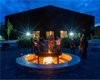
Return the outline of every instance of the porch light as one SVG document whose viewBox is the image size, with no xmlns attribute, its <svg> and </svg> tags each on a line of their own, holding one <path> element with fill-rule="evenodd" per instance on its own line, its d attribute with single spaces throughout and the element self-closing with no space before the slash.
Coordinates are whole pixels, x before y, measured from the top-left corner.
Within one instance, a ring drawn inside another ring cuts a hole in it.
<svg viewBox="0 0 100 80">
<path fill-rule="evenodd" d="M 2 38 L 1 34 L 0 36 L 0 40 Z"/>
<path fill-rule="evenodd" d="M 31 35 L 28 31 L 26 34 L 26 36 L 30 36 Z"/>
<path fill-rule="evenodd" d="M 75 34 L 72 32 L 71 31 L 69 35 L 72 36 Z"/>
</svg>

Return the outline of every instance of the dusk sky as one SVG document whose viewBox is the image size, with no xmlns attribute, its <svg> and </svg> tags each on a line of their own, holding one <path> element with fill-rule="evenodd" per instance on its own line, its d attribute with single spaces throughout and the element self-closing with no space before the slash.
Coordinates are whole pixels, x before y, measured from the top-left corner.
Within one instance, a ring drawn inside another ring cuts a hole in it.
<svg viewBox="0 0 100 80">
<path fill-rule="evenodd" d="M 66 9 L 73 10 L 71 11 L 76 11 L 78 12 L 87 14 L 95 16 L 95 25 L 100 23 L 100 0 L 0 0 L 0 22 L 5 22 L 5 16 L 8 15 L 17 13 L 25 11 L 32 9 L 33 9 L 49 5 L 52 5 Z"/>
</svg>

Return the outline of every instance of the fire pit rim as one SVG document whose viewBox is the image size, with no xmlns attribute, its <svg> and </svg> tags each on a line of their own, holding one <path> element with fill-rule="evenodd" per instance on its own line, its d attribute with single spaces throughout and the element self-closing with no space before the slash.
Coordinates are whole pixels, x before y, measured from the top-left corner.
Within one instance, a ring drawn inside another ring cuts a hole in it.
<svg viewBox="0 0 100 80">
<path fill-rule="evenodd" d="M 22 55 L 24 56 L 19 57 L 16 59 L 16 63 L 20 66 L 30 68 L 43 69 L 47 69 L 45 68 L 50 69 L 55 69 L 60 68 L 69 67 L 79 64 L 81 60 L 78 56 L 72 54 L 68 54 L 67 52 L 67 55 L 70 55 L 73 59 L 71 61 L 59 64 L 51 64 L 47 65 L 43 64 L 37 64 L 29 62 L 26 61 L 25 58 L 27 55 Z M 61 53 L 64 54 L 65 54 L 65 53 Z M 28 53 L 28 55 L 29 55 L 29 54 Z M 78 62 L 75 62 L 76 61 Z"/>
</svg>

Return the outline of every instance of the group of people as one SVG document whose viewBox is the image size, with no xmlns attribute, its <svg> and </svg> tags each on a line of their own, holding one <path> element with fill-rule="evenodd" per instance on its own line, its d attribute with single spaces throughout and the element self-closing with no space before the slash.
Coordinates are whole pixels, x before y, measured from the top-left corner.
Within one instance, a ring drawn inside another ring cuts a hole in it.
<svg viewBox="0 0 100 80">
<path fill-rule="evenodd" d="M 39 40 L 39 42 L 36 38 L 32 39 L 34 38 L 31 38 L 32 46 L 31 52 L 33 53 L 34 50 L 34 53 L 41 52 L 45 51 L 44 50 L 44 47 L 45 43 L 43 38 L 41 37 Z M 85 37 L 81 37 L 83 38 L 80 38 L 80 40 L 79 44 L 80 42 L 79 46 L 80 52 L 82 55 L 82 59 L 86 59 L 86 54 L 88 46 L 88 42 L 86 38 Z M 55 43 L 54 45 L 54 40 L 52 35 L 50 35 L 48 39 L 48 50 L 52 52 L 54 51 L 54 47 Z M 69 43 L 70 45 L 71 53 L 75 54 L 75 50 L 76 46 L 74 38 L 71 38 Z M 59 52 L 61 51 L 61 47 L 60 49 L 61 44 L 61 40 L 57 35 L 56 40 L 56 51 Z M 38 44 L 40 47 L 40 51 L 38 48 Z"/>
<path fill-rule="evenodd" d="M 85 37 L 81 37 L 83 38 L 80 38 L 79 47 L 80 52 L 82 55 L 82 59 L 86 59 L 86 54 L 88 46 L 88 42 L 86 38 Z M 71 53 L 75 54 L 75 48 L 76 46 L 74 38 L 71 38 L 70 43 L 70 45 Z"/>
<path fill-rule="evenodd" d="M 43 38 L 41 37 L 39 40 L 39 41 L 35 38 L 33 39 L 32 37 L 31 40 L 32 46 L 31 44 L 32 48 L 31 51 L 33 54 L 33 51 L 36 53 L 40 51 L 40 52 L 43 52 L 44 51 L 44 47 L 45 43 Z M 48 39 L 48 50 L 52 51 L 50 52 L 54 51 L 54 40 L 52 35 L 50 35 Z M 60 52 L 60 48 L 61 42 L 60 38 L 57 36 L 56 43 L 56 51 L 59 52 Z M 38 48 L 38 44 L 40 46 L 40 50 Z"/>
<path fill-rule="evenodd" d="M 39 51 L 38 48 L 38 43 L 40 45 L 40 51 L 44 51 L 44 39 L 41 37 L 39 41 L 39 43 L 38 41 L 35 37 L 34 40 L 32 37 L 31 40 L 31 49 L 32 47 L 31 51 L 33 54 L 33 52 L 37 53 Z"/>
<path fill-rule="evenodd" d="M 51 34 L 48 40 L 48 48 L 51 52 L 55 50 L 53 50 L 54 48 L 54 40 L 52 35 Z M 56 40 L 56 51 L 59 52 L 62 50 L 60 48 L 61 44 L 61 40 L 57 35 Z"/>
</svg>

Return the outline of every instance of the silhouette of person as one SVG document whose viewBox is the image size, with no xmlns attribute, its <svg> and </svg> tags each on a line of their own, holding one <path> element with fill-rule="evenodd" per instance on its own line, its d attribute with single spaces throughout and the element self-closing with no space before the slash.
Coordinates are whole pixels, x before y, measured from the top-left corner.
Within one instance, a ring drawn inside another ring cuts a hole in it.
<svg viewBox="0 0 100 80">
<path fill-rule="evenodd" d="M 57 36 L 56 44 L 57 52 L 58 52 L 62 51 L 60 50 L 61 42 L 60 38 Z"/>
<path fill-rule="evenodd" d="M 41 37 L 39 41 L 40 49 L 40 51 L 44 51 L 44 39 Z"/>
<path fill-rule="evenodd" d="M 81 42 L 80 43 L 80 48 L 82 55 L 82 59 L 86 59 L 86 53 L 88 46 L 88 42 L 85 37 L 83 37 Z"/>
<path fill-rule="evenodd" d="M 36 38 L 34 38 L 33 43 L 34 48 L 34 52 L 37 53 L 38 51 L 38 42 Z"/>
<path fill-rule="evenodd" d="M 53 51 L 54 45 L 54 41 L 52 35 L 51 35 L 48 40 L 48 47 L 50 51 Z"/>
<path fill-rule="evenodd" d="M 72 53 L 75 54 L 75 45 L 74 38 L 72 38 L 70 39 L 70 43 L 71 55 Z"/>
<path fill-rule="evenodd" d="M 34 45 L 33 39 L 32 37 L 31 40 L 31 54 L 32 52 L 33 54 L 34 46 L 33 43 Z"/>
</svg>

